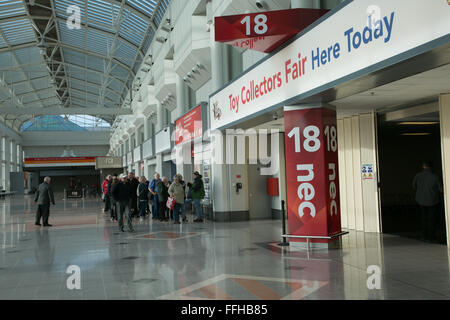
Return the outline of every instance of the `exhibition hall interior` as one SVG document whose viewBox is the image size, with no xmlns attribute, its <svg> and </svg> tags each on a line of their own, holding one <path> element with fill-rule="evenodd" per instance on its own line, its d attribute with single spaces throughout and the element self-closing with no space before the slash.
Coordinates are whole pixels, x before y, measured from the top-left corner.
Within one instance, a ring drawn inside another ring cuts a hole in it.
<svg viewBox="0 0 450 320">
<path fill-rule="evenodd" d="M 243 313 L 270 315 L 259 302 L 281 300 L 450 300 L 450 0 L 0 0 L 0 300 L 173 300 L 205 302 L 228 300 L 254 301 Z M 180 314 L 197 315 L 204 311 L 190 306 Z M 235 309 L 222 307 L 218 312 L 236 316 Z"/>
</svg>

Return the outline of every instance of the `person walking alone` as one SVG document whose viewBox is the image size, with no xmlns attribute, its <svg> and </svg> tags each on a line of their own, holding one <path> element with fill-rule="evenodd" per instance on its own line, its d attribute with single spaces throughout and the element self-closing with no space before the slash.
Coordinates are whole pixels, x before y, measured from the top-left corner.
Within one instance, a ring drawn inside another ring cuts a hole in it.
<svg viewBox="0 0 450 320">
<path fill-rule="evenodd" d="M 136 178 L 134 172 L 129 172 L 128 177 L 127 183 L 130 189 L 130 207 L 131 217 L 136 217 L 138 214 L 137 203 L 138 199 L 137 192 L 139 184 L 139 182 Z"/>
<path fill-rule="evenodd" d="M 197 217 L 194 221 L 195 222 L 203 222 L 201 203 L 201 201 L 204 197 L 205 195 L 204 184 L 202 178 L 202 177 L 198 171 L 193 172 L 194 184 L 188 183 L 188 187 L 191 188 L 191 196 L 194 208 L 194 211 Z"/>
<path fill-rule="evenodd" d="M 179 214 L 181 211 L 182 218 L 184 222 L 185 220 L 185 190 L 182 184 L 181 185 L 182 178 L 180 174 L 176 174 L 174 178 L 174 181 L 170 186 L 168 191 L 171 196 L 175 199 L 175 205 L 173 210 L 174 220 L 174 224 L 180 224 L 179 218 Z"/>
<path fill-rule="evenodd" d="M 130 189 L 129 184 L 127 184 L 127 177 L 125 174 L 121 174 L 119 177 L 120 182 L 114 185 L 112 191 L 113 196 L 116 201 L 117 212 L 118 218 L 119 228 L 121 232 L 124 232 L 124 223 L 123 219 L 126 218 L 129 232 L 134 232 L 132 224 L 130 209 L 131 190 Z"/>
<path fill-rule="evenodd" d="M 52 225 L 48 223 L 49 216 L 50 212 L 50 203 L 55 204 L 54 195 L 50 184 L 52 179 L 48 176 L 44 178 L 44 183 L 40 184 L 36 192 L 35 197 L 35 201 L 38 205 L 35 222 L 35 226 L 41 226 L 40 219 L 41 221 L 41 216 L 43 221 L 43 226 L 47 227 L 51 227 Z"/>
</svg>

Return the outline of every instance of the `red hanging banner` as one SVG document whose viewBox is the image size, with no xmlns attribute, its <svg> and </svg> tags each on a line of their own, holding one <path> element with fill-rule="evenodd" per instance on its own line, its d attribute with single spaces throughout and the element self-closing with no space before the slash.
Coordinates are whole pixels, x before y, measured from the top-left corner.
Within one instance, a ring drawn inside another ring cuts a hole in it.
<svg viewBox="0 0 450 320">
<path fill-rule="evenodd" d="M 275 49 L 311 24 L 329 11 L 325 9 L 290 9 L 286 10 L 271 11 L 219 17 L 215 17 L 215 41 L 221 42 L 238 47 L 248 49 L 270 53 Z"/>
<path fill-rule="evenodd" d="M 305 236 L 330 236 L 341 232 L 337 141 L 337 130 L 336 111 L 328 108 L 315 108 L 287 107 L 284 112 L 285 132 L 286 171 L 287 179 L 287 201 L 289 234 Z M 303 242 L 304 240 L 290 238 L 291 242 Z M 312 242 L 330 242 L 327 240 L 312 240 Z"/>
</svg>

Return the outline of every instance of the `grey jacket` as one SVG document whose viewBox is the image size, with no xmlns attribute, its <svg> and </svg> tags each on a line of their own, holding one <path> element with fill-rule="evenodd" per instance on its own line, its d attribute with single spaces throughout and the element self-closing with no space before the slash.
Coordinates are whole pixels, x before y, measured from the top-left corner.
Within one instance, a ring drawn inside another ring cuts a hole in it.
<svg viewBox="0 0 450 320">
<path fill-rule="evenodd" d="M 415 198 L 417 203 L 422 206 L 432 206 L 437 205 L 440 201 L 440 195 L 443 191 L 442 186 L 437 175 L 433 173 L 430 169 L 426 169 L 416 175 L 413 181 L 413 187 L 416 191 L 416 196 Z"/>
<path fill-rule="evenodd" d="M 55 204 L 54 195 L 51 187 L 48 183 L 44 182 L 39 185 L 37 192 L 36 190 L 35 199 L 35 201 L 37 201 L 39 205 L 48 205 L 51 203 Z"/>
</svg>

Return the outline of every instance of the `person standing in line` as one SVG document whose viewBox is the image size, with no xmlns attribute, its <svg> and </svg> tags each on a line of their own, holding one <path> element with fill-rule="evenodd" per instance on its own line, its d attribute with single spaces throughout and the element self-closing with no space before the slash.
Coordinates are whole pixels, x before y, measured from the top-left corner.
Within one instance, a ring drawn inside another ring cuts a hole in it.
<svg viewBox="0 0 450 320">
<path fill-rule="evenodd" d="M 109 182 L 111 179 L 111 175 L 108 175 L 105 179 L 102 185 L 103 197 L 105 204 L 104 211 L 106 214 L 109 210 L 110 206 L 110 199 L 108 193 L 108 188 Z"/>
<path fill-rule="evenodd" d="M 117 221 L 117 210 L 116 201 L 113 196 L 112 194 L 112 190 L 115 184 L 116 185 L 118 182 L 118 178 L 117 174 L 114 174 L 108 184 L 108 193 L 110 200 L 110 216 L 111 222 Z"/>
<path fill-rule="evenodd" d="M 159 183 L 160 179 L 160 174 L 156 172 L 154 175 L 154 179 L 150 182 L 149 187 L 149 191 L 151 194 L 153 198 L 153 202 L 152 211 L 153 216 L 152 219 L 158 219 L 159 217 L 158 211 L 159 207 L 158 195 L 157 184 Z"/>
<path fill-rule="evenodd" d="M 113 196 L 116 201 L 116 203 L 118 218 L 119 228 L 121 232 L 124 232 L 124 224 L 123 220 L 125 215 L 129 232 L 134 232 L 134 227 L 133 229 L 130 211 L 130 207 L 131 191 L 128 183 L 127 182 L 127 177 L 125 174 L 121 174 L 119 177 L 120 182 L 114 185 L 112 191 Z"/>
<path fill-rule="evenodd" d="M 131 218 L 136 217 L 138 213 L 137 204 L 138 199 L 137 198 L 137 192 L 139 184 L 139 182 L 136 178 L 134 172 L 130 172 L 128 175 L 128 179 L 127 183 L 130 189 L 131 194 L 130 199 L 130 206 Z"/>
<path fill-rule="evenodd" d="M 175 200 L 175 205 L 173 210 L 174 218 L 174 224 L 180 224 L 179 218 L 179 214 L 181 211 L 182 218 L 184 222 L 185 220 L 185 190 L 182 184 L 181 185 L 182 178 L 180 174 L 178 174 L 174 176 L 174 181 L 169 188 L 168 192 Z"/>
<path fill-rule="evenodd" d="M 186 184 L 181 174 L 178 174 L 180 180 L 180 184 L 182 185 L 184 192 L 184 209 L 182 217 L 183 217 L 182 220 L 183 222 L 187 222 L 187 218 L 185 213 L 186 207 Z"/>
<path fill-rule="evenodd" d="M 191 196 L 194 208 L 194 211 L 197 217 L 194 221 L 195 222 L 203 222 L 201 203 L 201 201 L 204 197 L 205 195 L 204 184 L 202 178 L 202 177 L 198 171 L 195 171 L 193 174 L 194 181 L 193 184 L 189 183 L 188 182 L 188 186 L 191 190 Z"/>
<path fill-rule="evenodd" d="M 158 181 L 157 188 L 158 192 L 158 196 L 157 196 L 159 204 L 158 212 L 159 214 L 159 219 L 161 222 L 166 221 L 168 221 L 167 213 L 168 209 L 166 206 L 167 201 L 169 196 L 167 184 L 168 183 L 168 179 L 166 177 L 162 177 L 162 179 Z"/>
<path fill-rule="evenodd" d="M 138 179 L 140 183 L 138 187 L 138 196 L 140 203 L 140 211 L 139 215 L 141 223 L 144 220 L 146 213 L 148 201 L 148 194 L 149 192 L 148 187 L 146 183 L 146 179 L 145 176 L 143 176 Z"/>
<path fill-rule="evenodd" d="M 150 181 L 148 179 L 144 179 L 146 180 L 145 183 L 148 193 L 147 196 L 148 199 L 146 205 L 146 215 L 150 216 L 150 207 L 149 203 L 150 197 L 151 193 L 150 195 L 149 187 Z"/>
<path fill-rule="evenodd" d="M 413 187 L 416 192 L 415 200 L 420 207 L 422 223 L 422 236 L 423 240 L 431 242 L 435 240 L 435 235 L 436 221 L 440 199 L 443 189 L 438 176 L 432 172 L 432 163 L 426 160 L 423 164 L 423 171 L 417 174 L 414 178 L 413 183 Z"/>
<path fill-rule="evenodd" d="M 48 176 L 44 178 L 44 183 L 40 184 L 36 192 L 35 197 L 35 201 L 38 205 L 35 222 L 35 226 L 41 226 L 40 219 L 41 221 L 41 216 L 43 221 L 43 226 L 47 227 L 51 227 L 52 225 L 48 223 L 49 216 L 50 204 L 51 203 L 55 205 L 54 195 L 50 184 L 52 179 Z"/>
</svg>

